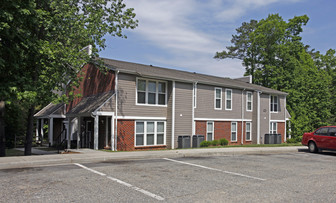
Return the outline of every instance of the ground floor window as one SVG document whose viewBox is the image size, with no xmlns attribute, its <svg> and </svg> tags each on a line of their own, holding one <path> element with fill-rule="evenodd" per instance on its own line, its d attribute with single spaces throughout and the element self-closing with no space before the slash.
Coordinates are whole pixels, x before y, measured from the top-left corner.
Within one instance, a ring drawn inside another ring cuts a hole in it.
<svg viewBox="0 0 336 203">
<path fill-rule="evenodd" d="M 207 141 L 212 141 L 213 139 L 213 133 L 214 135 L 213 130 L 214 132 L 213 126 L 213 122 L 212 121 L 208 121 L 207 124 Z"/>
<path fill-rule="evenodd" d="M 165 145 L 165 122 L 163 121 L 136 121 L 135 138 L 135 146 L 146 146 L 161 145 Z"/>
<path fill-rule="evenodd" d="M 277 123 L 275 122 L 271 122 L 270 125 L 270 134 L 277 134 Z"/>
<path fill-rule="evenodd" d="M 231 122 L 231 141 L 237 141 L 237 122 Z"/>
<path fill-rule="evenodd" d="M 251 140 L 251 126 L 252 126 L 251 122 L 246 122 L 246 140 L 249 141 Z"/>
</svg>

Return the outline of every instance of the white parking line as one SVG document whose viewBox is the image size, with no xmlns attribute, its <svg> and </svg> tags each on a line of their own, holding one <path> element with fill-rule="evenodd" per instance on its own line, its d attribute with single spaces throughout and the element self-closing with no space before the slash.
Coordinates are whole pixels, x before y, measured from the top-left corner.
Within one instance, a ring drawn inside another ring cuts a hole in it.
<svg viewBox="0 0 336 203">
<path fill-rule="evenodd" d="M 226 171 L 218 169 L 208 167 L 196 164 L 189 163 L 187 162 L 179 161 L 167 158 L 162 158 L 165 160 L 166 160 L 179 163 L 189 165 L 198 167 L 210 170 L 221 172 L 228 174 L 231 174 L 232 175 L 244 177 L 254 179 L 262 181 L 264 181 L 267 179 L 264 179 L 256 177 L 251 176 L 238 173 Z"/>
<path fill-rule="evenodd" d="M 73 163 L 76 165 L 89 171 L 102 176 L 106 176 L 109 179 L 123 185 L 128 187 L 132 189 L 140 192 L 146 195 L 161 201 L 165 199 L 164 198 L 158 195 L 152 193 L 143 189 L 137 187 L 123 181 L 116 178 L 114 178 L 105 174 L 92 169 L 80 164 L 76 163 Z"/>
</svg>

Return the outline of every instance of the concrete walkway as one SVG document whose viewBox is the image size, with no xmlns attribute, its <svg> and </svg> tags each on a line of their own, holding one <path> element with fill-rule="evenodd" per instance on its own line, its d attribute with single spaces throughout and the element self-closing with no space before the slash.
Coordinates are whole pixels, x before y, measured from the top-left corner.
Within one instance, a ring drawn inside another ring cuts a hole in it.
<svg viewBox="0 0 336 203">
<path fill-rule="evenodd" d="M 58 151 L 57 150 L 49 151 L 38 149 L 40 148 L 33 147 L 32 150 L 32 154 L 37 155 L 41 155 L 54 154 L 58 154 Z M 24 148 L 14 148 L 15 150 L 24 151 Z"/>
<path fill-rule="evenodd" d="M 301 146 L 289 147 L 242 147 L 220 148 L 209 148 L 187 149 L 172 150 L 150 151 L 117 152 L 107 152 L 88 149 L 70 150 L 74 153 L 62 154 L 56 154 L 40 155 L 26 156 L 0 157 L 0 169 L 20 168 L 29 167 L 37 167 L 41 166 L 65 164 L 76 163 L 103 162 L 103 161 L 124 160 L 148 159 L 167 158 L 192 157 L 222 156 L 230 156 L 248 154 L 264 154 L 287 153 L 293 153 L 307 149 L 307 147 Z"/>
</svg>

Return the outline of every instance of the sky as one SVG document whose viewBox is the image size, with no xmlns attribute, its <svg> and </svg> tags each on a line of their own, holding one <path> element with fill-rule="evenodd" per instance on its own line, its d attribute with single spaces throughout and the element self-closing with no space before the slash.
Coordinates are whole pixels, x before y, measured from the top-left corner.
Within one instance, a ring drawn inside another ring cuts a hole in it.
<svg viewBox="0 0 336 203">
<path fill-rule="evenodd" d="M 139 23 L 138 27 L 133 30 L 124 30 L 128 39 L 106 36 L 106 49 L 100 52 L 101 57 L 143 64 L 194 72 L 223 77 L 237 78 L 244 75 L 245 70 L 240 60 L 232 59 L 218 60 L 213 58 L 216 52 L 224 51 L 226 46 L 232 45 L 230 41 L 232 37 L 236 33 L 235 29 L 241 26 L 243 22 L 248 22 L 252 19 L 258 20 L 265 19 L 270 14 L 279 14 L 285 20 L 306 14 L 310 18 L 301 35 L 303 43 L 324 54 L 329 48 L 336 49 L 336 0 L 331 0 L 123 0 L 128 8 L 133 8 Z"/>
</svg>

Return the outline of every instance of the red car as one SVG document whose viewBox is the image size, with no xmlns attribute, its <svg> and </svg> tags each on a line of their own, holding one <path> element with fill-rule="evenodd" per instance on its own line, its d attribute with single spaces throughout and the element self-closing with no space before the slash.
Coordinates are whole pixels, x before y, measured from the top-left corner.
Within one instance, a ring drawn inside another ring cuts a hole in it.
<svg viewBox="0 0 336 203">
<path fill-rule="evenodd" d="M 336 150 L 336 126 L 325 126 L 319 128 L 313 132 L 309 133 L 304 133 L 302 139 L 302 145 L 308 146 L 309 151 L 312 152 L 317 152 L 323 150 Z"/>
</svg>

